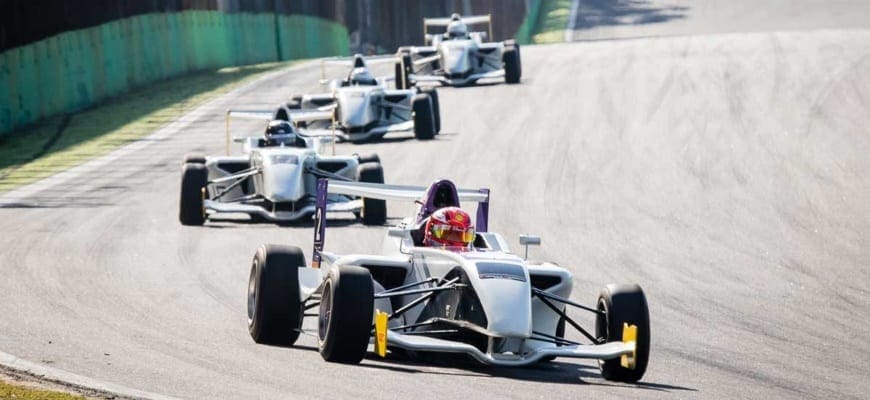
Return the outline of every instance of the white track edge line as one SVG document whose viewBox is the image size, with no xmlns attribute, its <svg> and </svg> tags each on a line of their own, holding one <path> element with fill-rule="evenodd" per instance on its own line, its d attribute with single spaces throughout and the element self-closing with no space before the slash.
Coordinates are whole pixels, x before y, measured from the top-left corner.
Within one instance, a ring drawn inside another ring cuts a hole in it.
<svg viewBox="0 0 870 400">
<path fill-rule="evenodd" d="M 179 117 L 172 122 L 148 135 L 120 148 L 114 150 L 109 153 L 90 160 L 40 180 L 0 195 L 0 204 L 17 202 L 32 196 L 37 193 L 48 189 L 78 177 L 85 173 L 99 168 L 125 155 L 142 149 L 160 140 L 173 135 L 177 133 L 206 114 L 219 104 L 228 100 L 256 84 L 293 70 L 307 66 L 311 62 L 303 62 L 266 74 L 229 92 L 198 106 L 193 110 Z"/>
<path fill-rule="evenodd" d="M 251 87 L 261 82 L 302 67 L 307 66 L 311 62 L 300 62 L 300 63 L 269 73 L 205 103 L 149 135 L 109 153 L 33 183 L 0 195 L 0 204 L 23 199 L 79 176 L 102 166 L 122 156 L 146 147 L 160 139 L 168 137 L 178 132 L 213 109 L 217 105 L 228 100 Z M 46 366 L 19 358 L 13 355 L 0 351 L 0 365 L 10 369 L 36 375 L 61 383 L 65 383 L 126 397 L 159 400 L 178 400 L 177 398 L 148 392 L 90 378 L 59 369 Z"/>
</svg>

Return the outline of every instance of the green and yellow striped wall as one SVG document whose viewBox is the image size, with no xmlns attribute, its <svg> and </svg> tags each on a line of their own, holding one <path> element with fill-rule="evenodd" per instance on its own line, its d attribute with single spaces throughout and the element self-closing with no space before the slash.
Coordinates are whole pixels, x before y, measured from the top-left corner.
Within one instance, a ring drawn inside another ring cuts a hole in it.
<svg viewBox="0 0 870 400">
<path fill-rule="evenodd" d="M 243 13 L 239 14 L 197 10 L 174 13 L 147 14 L 115 21 L 91 28 L 66 32 L 37 42 L 0 53 L 0 134 L 8 133 L 47 116 L 78 110 L 108 97 L 122 93 L 130 88 L 191 71 L 273 61 L 349 54 L 348 34 L 345 26 L 311 16 Z"/>
</svg>

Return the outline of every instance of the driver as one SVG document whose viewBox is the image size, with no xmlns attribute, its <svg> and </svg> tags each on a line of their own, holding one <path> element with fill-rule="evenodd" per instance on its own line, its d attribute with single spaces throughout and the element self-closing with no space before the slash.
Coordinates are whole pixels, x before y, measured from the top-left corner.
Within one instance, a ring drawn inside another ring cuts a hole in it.
<svg viewBox="0 0 870 400">
<path fill-rule="evenodd" d="M 303 139 L 298 136 L 293 126 L 289 121 L 281 120 L 274 120 L 269 122 L 265 132 L 265 139 L 262 143 L 262 146 L 291 146 L 304 147 L 305 144 Z"/>
<path fill-rule="evenodd" d="M 352 85 L 376 85 L 377 83 L 375 79 L 371 73 L 365 68 L 361 67 L 358 67 L 353 69 L 350 73 L 348 78 L 348 82 Z"/>
<path fill-rule="evenodd" d="M 466 39 L 468 36 L 468 29 L 466 24 L 464 23 L 457 17 L 453 21 L 448 24 L 446 32 L 448 39 Z"/>
<path fill-rule="evenodd" d="M 475 237 L 475 231 L 469 214 L 463 210 L 457 207 L 446 207 L 437 210 L 430 216 L 426 224 L 423 245 L 433 247 L 459 247 L 467 249 L 471 247 Z"/>
</svg>

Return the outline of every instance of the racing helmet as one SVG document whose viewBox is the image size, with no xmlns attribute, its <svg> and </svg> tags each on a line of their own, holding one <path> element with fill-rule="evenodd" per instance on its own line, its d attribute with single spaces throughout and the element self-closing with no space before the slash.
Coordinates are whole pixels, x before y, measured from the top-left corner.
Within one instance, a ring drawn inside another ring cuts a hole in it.
<svg viewBox="0 0 870 400">
<path fill-rule="evenodd" d="M 269 122 L 265 132 L 266 139 L 273 144 L 295 144 L 297 136 L 294 127 L 289 121 L 283 120 L 274 120 Z"/>
<path fill-rule="evenodd" d="M 466 24 L 459 19 L 455 19 L 448 24 L 446 32 L 449 39 L 462 39 L 467 38 L 468 34 L 468 29 Z"/>
<path fill-rule="evenodd" d="M 439 246 L 462 247 L 466 248 L 470 247 L 474 240 L 475 236 L 475 232 L 471 218 L 468 213 L 457 207 L 446 207 L 437 210 L 430 216 L 425 226 L 424 245 L 436 247 Z"/>
<path fill-rule="evenodd" d="M 359 67 L 352 70 L 349 76 L 349 83 L 353 85 L 376 85 L 376 81 L 372 74 L 365 68 Z"/>
</svg>

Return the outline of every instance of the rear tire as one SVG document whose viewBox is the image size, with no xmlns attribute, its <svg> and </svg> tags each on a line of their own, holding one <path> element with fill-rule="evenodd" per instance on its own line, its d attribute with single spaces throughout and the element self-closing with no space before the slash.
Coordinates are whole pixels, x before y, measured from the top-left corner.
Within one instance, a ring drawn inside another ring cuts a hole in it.
<svg viewBox="0 0 870 400">
<path fill-rule="evenodd" d="M 194 163 L 185 163 L 182 168 L 182 175 L 179 208 L 179 220 L 182 225 L 191 225 L 196 226 L 204 224 L 206 218 L 203 201 L 204 191 L 208 181 L 208 171 L 204 164 Z"/>
<path fill-rule="evenodd" d="M 424 93 L 429 95 L 432 102 L 433 116 L 435 127 L 435 134 L 439 134 L 441 130 L 441 124 L 440 107 L 437 90 L 431 87 L 427 88 L 421 89 L 421 93 Z"/>
<path fill-rule="evenodd" d="M 418 94 L 413 97 L 412 103 L 415 137 L 419 140 L 430 140 L 434 138 L 435 132 L 435 126 L 434 122 L 431 98 L 426 94 Z"/>
<path fill-rule="evenodd" d="M 650 338 L 650 330 L 648 306 L 644 293 L 639 285 L 616 285 L 612 284 L 606 286 L 600 293 L 597 308 L 601 312 L 596 319 L 595 330 L 597 338 L 602 338 L 609 342 L 622 341 L 623 323 L 637 325 L 637 333 L 635 369 L 622 368 L 619 357 L 609 360 L 599 360 L 599 367 L 603 378 L 611 381 L 628 382 L 636 382 L 642 378 L 648 365 Z"/>
<path fill-rule="evenodd" d="M 249 278 L 247 311 L 248 315 L 248 330 L 255 343 L 275 345 L 293 345 L 298 338 L 302 323 L 303 312 L 299 294 L 298 269 L 306 266 L 304 255 L 301 249 L 295 246 L 263 245 L 257 251 L 253 259 Z"/>
<path fill-rule="evenodd" d="M 203 155 L 196 153 L 187 153 L 184 157 L 184 164 L 192 163 L 197 164 L 205 164 L 206 162 L 206 157 Z"/>
<path fill-rule="evenodd" d="M 407 89 L 413 86 L 409 80 L 409 76 L 411 72 L 412 61 L 410 53 L 406 51 L 400 51 L 399 54 L 400 62 L 395 64 L 395 88 L 402 90 Z"/>
<path fill-rule="evenodd" d="M 505 81 L 509 84 L 516 84 L 520 82 L 521 76 L 521 63 L 519 51 L 519 47 L 515 45 L 504 48 L 503 59 L 505 74 Z"/>
<path fill-rule="evenodd" d="M 355 364 L 360 362 L 365 356 L 371 335 L 374 299 L 374 286 L 370 272 L 365 268 L 354 266 L 340 266 L 330 271 L 324 283 L 318 322 L 318 341 L 320 353 L 324 360 L 332 362 Z"/>
<path fill-rule="evenodd" d="M 364 155 L 356 154 L 358 161 L 359 164 L 370 163 L 380 163 L 380 159 L 377 153 L 373 153 Z"/>
<path fill-rule="evenodd" d="M 384 225 L 386 222 L 387 213 L 385 200 L 367 198 L 363 198 L 363 208 L 361 213 L 363 225 Z M 357 173 L 359 182 L 384 184 L 384 178 L 382 166 L 378 163 L 368 163 L 359 166 Z"/>
</svg>

